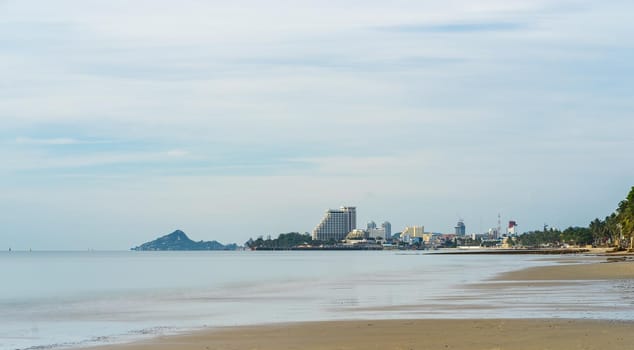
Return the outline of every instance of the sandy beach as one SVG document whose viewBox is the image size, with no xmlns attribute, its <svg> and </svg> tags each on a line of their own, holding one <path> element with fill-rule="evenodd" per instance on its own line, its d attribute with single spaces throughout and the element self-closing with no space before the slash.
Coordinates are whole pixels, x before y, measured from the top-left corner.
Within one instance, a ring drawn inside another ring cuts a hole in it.
<svg viewBox="0 0 634 350">
<path fill-rule="evenodd" d="M 100 347 L 101 350 L 147 350 L 152 349 L 163 350 L 174 349 L 193 350 L 204 349 L 245 350 L 249 349 L 276 350 L 304 349 L 309 350 L 342 349 L 392 349 L 396 350 L 423 349 L 462 349 L 467 350 L 490 349 L 559 349 L 630 349 L 634 341 L 633 323 L 601 321 L 571 320 L 446 320 L 392 320 L 319 322 L 251 327 L 241 327 L 199 332 L 189 335 L 162 337 L 149 341 L 126 345 Z"/>
<path fill-rule="evenodd" d="M 503 281 L 545 281 L 604 280 L 627 279 L 634 279 L 634 262 L 607 262 L 607 260 L 603 260 L 599 262 L 587 264 L 569 264 L 530 268 L 517 271 L 508 272 L 497 277 L 496 280 Z"/>
<path fill-rule="evenodd" d="M 426 319 L 422 320 L 379 320 L 314 322 L 221 328 L 198 331 L 190 334 L 160 337 L 150 340 L 128 344 L 97 347 L 101 350 L 190 349 L 280 350 L 289 349 L 447 349 L 594 349 L 606 350 L 631 348 L 634 343 L 634 322 L 622 321 L 562 319 Z M 546 281 L 550 283 L 591 280 L 634 279 L 634 262 L 597 262 L 589 264 L 568 264 L 531 268 L 500 275 L 495 279 L 499 282 Z"/>
</svg>

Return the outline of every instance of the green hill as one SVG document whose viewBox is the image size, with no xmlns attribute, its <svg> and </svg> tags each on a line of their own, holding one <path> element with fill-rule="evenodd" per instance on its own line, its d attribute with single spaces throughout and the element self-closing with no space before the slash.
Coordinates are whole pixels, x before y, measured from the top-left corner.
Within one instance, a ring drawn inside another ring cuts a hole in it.
<svg viewBox="0 0 634 350">
<path fill-rule="evenodd" d="M 192 240 L 181 230 L 176 230 L 176 231 L 152 241 L 143 244 L 133 248 L 130 250 L 145 251 L 170 251 L 213 250 L 236 250 L 238 245 L 234 244 L 224 245 L 216 241 L 201 241 L 197 242 Z"/>
</svg>

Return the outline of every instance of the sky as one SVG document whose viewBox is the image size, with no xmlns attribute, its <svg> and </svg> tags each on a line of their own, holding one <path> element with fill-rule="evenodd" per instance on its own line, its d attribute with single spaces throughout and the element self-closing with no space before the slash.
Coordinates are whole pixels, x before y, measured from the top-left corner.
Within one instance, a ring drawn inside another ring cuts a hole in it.
<svg viewBox="0 0 634 350">
<path fill-rule="evenodd" d="M 360 228 L 368 221 L 391 221 L 394 233 L 410 225 L 424 225 L 426 231 L 451 233 L 458 219 L 464 219 L 468 233 L 485 231 L 501 221 L 516 220 L 522 232 L 549 227 L 585 226 L 592 219 L 610 214 L 634 184 L 634 63 L 632 1 L 505 0 L 381 1 L 161 1 L 64 1 L 0 0 L 0 249 L 79 250 L 124 250 L 181 228 L 193 239 L 242 244 L 251 237 L 312 231 L 329 207 L 356 206 Z"/>
</svg>

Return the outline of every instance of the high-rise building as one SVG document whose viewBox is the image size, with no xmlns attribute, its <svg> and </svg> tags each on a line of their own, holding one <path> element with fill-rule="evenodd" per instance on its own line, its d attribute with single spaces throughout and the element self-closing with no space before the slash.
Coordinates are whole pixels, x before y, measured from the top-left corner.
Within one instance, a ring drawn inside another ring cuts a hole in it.
<svg viewBox="0 0 634 350">
<path fill-rule="evenodd" d="M 391 223 L 387 221 L 386 221 L 381 224 L 381 226 L 385 232 L 385 239 L 387 240 L 391 240 L 392 236 L 391 227 Z"/>
<path fill-rule="evenodd" d="M 516 227 L 518 226 L 516 222 L 517 221 L 510 220 L 512 221 L 509 221 L 507 233 L 509 234 L 507 235 L 513 236 L 517 234 L 517 232 Z"/>
<path fill-rule="evenodd" d="M 456 226 L 455 227 L 455 235 L 461 236 L 465 236 L 466 232 L 466 227 L 463 221 L 464 220 L 459 220 Z"/>
<path fill-rule="evenodd" d="M 367 223 L 367 229 L 368 231 L 372 229 L 375 229 L 377 226 L 375 222 L 373 221 L 371 221 Z"/>
<path fill-rule="evenodd" d="M 342 240 L 346 237 L 346 235 L 356 228 L 356 207 L 342 207 L 339 209 L 329 209 L 321 221 L 315 228 L 312 233 L 312 239 L 315 240 L 327 241 L 332 239 L 337 241 Z"/>
</svg>

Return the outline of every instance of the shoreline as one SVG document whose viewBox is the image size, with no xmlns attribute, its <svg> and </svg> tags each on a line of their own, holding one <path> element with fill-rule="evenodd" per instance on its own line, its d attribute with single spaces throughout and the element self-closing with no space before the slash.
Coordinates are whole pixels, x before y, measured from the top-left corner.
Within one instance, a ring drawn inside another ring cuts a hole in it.
<svg viewBox="0 0 634 350">
<path fill-rule="evenodd" d="M 503 273 L 495 277 L 493 281 L 520 282 L 549 281 L 600 281 L 630 279 L 634 279 L 634 262 L 630 261 L 611 261 L 611 257 L 605 257 L 606 261 L 597 261 L 599 262 L 565 264 L 525 268 L 520 270 Z"/>
<path fill-rule="evenodd" d="M 448 248 L 444 250 L 435 251 L 431 254 L 446 255 L 521 255 L 561 255 L 574 254 L 591 253 L 592 251 L 588 248 L 569 248 L 537 249 L 532 249 L 494 248 L 474 248 L 470 249 L 464 248 Z"/>
<path fill-rule="evenodd" d="M 521 350 L 554 349 L 591 349 L 612 350 L 629 348 L 634 341 L 634 334 L 631 330 L 634 322 L 563 319 L 444 319 L 438 320 L 432 319 L 394 320 L 333 321 L 233 327 L 198 331 L 183 335 L 163 336 L 154 339 L 128 344 L 99 346 L 91 349 L 98 350 L 145 350 L 152 349 L 163 350 L 174 349 L 193 350 L 197 349 L 214 350 L 226 349 L 241 350 L 253 349 L 264 350 L 280 350 L 303 349 L 310 350 L 343 349 L 349 350 L 358 349 L 439 349 L 470 350 L 508 349 Z"/>
<path fill-rule="evenodd" d="M 508 319 L 504 318 L 426 319 L 381 319 L 304 322 L 211 328 L 188 332 L 178 335 L 170 335 L 124 344 L 91 346 L 81 348 L 100 350 L 192 349 L 276 350 L 305 349 L 309 350 L 344 349 L 465 349 L 598 349 L 607 350 L 629 348 L 634 341 L 634 332 L 631 332 L 634 320 L 545 319 L 541 318 Z M 489 288 L 501 292 L 507 284 L 529 289 L 535 286 L 543 287 L 592 281 L 634 280 L 634 262 L 627 261 L 611 262 L 609 256 L 603 255 L 606 261 L 590 262 L 598 256 L 579 256 L 578 260 L 559 264 L 521 269 L 499 275 L 473 288 Z"/>
</svg>

